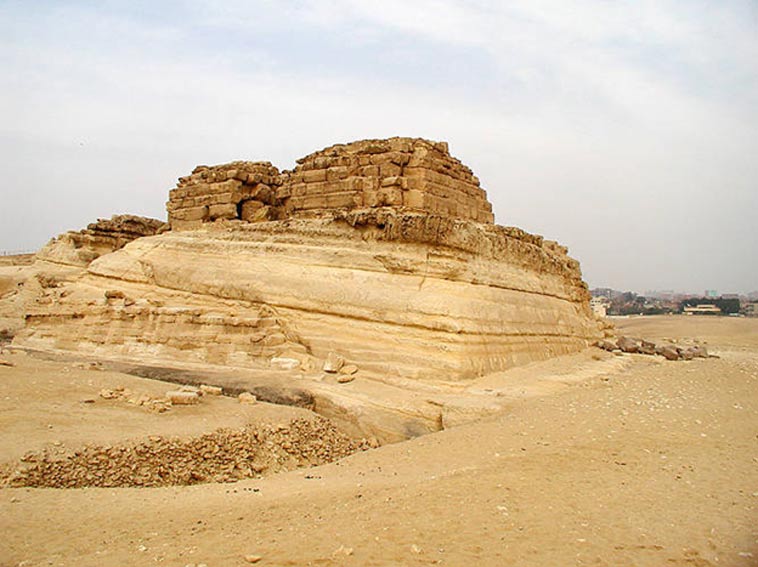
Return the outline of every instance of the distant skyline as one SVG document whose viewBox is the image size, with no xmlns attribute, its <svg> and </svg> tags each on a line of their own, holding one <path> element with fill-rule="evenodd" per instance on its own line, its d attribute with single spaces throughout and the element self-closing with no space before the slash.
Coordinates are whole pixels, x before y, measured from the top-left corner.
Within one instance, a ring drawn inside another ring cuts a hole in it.
<svg viewBox="0 0 758 567">
<path fill-rule="evenodd" d="M 528 2 L 359 0 L 102 2 L 0 1 L 0 152 L 3 175 L 0 221 L 0 250 L 37 249 L 53 236 L 119 212 L 165 218 L 165 201 L 177 178 L 201 163 L 214 164 L 238 159 L 269 160 L 281 169 L 291 169 L 297 158 L 334 143 L 402 135 L 449 141 L 450 151 L 475 171 L 488 193 L 498 224 L 520 227 L 567 245 L 590 286 L 642 292 L 652 289 L 746 293 L 758 290 L 758 3 L 751 0 L 722 2 L 649 0 L 633 2 L 533 0 Z"/>
</svg>

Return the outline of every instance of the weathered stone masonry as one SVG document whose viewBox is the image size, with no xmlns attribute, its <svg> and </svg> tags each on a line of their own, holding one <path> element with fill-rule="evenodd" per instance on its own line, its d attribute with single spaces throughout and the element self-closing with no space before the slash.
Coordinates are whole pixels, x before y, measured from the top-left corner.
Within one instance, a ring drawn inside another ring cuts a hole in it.
<svg viewBox="0 0 758 567">
<path fill-rule="evenodd" d="M 307 216 L 331 210 L 389 207 L 493 224 L 494 217 L 485 192 L 470 169 L 449 154 L 447 144 L 415 138 L 392 138 L 385 140 L 368 140 L 332 146 L 298 160 L 295 170 L 281 172 L 268 162 L 236 162 L 212 167 L 198 166 L 189 177 L 180 178 L 177 188 L 172 190 L 167 205 L 172 230 L 190 229 L 218 219 L 238 219 L 250 222 Z"/>
</svg>

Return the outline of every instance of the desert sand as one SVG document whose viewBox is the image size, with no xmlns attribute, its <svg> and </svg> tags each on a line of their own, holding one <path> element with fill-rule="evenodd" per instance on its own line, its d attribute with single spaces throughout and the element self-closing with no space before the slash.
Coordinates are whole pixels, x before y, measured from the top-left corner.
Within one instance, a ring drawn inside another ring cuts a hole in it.
<svg viewBox="0 0 758 567">
<path fill-rule="evenodd" d="M 504 411 L 483 419 L 406 441 L 359 452 L 334 463 L 235 482 L 152 488 L 88 488 L 68 489 L 9 487 L 0 488 L 0 565 L 171 565 L 243 566 L 256 559 L 260 565 L 696 565 L 758 565 L 758 320 L 727 318 L 647 317 L 616 320 L 621 333 L 650 338 L 698 338 L 719 358 L 669 362 L 660 357 L 608 354 L 597 349 L 503 372 L 498 382 L 512 378 L 511 399 Z M 2 356 L 16 366 L 0 368 L 0 444 L 4 463 L 41 448 L 74 448 L 85 442 L 112 443 L 154 435 L 193 435 L 249 422 L 276 423 L 309 413 L 301 409 L 265 404 L 245 406 L 227 397 L 158 414 L 110 401 L 81 402 L 116 383 L 143 392 L 165 392 L 165 383 L 12 352 Z"/>
</svg>

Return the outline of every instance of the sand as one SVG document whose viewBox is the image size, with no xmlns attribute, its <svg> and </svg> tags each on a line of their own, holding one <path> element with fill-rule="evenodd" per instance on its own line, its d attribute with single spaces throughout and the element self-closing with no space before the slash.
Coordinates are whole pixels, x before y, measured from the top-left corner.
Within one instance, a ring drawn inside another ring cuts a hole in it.
<svg viewBox="0 0 758 567">
<path fill-rule="evenodd" d="M 654 565 L 758 565 L 758 320 L 727 318 L 650 317 L 616 320 L 624 333 L 646 337 L 699 338 L 721 357 L 679 363 L 641 355 L 624 355 L 629 364 L 610 366 L 602 354 L 596 363 L 609 372 L 590 373 L 562 388 L 514 399 L 505 413 L 409 441 L 355 454 L 333 464 L 234 483 L 160 488 L 0 489 L 0 565 L 172 565 L 243 566 L 247 555 L 261 556 L 260 565 Z M 207 406 L 153 415 L 136 408 L 114 407 L 114 418 L 77 401 L 102 384 L 123 381 L 123 375 L 101 373 L 14 355 L 15 368 L 0 367 L 0 445 L 5 459 L 57 440 L 74 446 L 91 436 L 110 441 L 158 431 L 190 434 L 231 421 L 279 418 L 279 412 L 302 411 L 262 404 L 233 416 L 233 400 L 218 400 Z M 58 381 L 72 382 L 72 394 L 53 415 L 42 397 Z M 163 384 L 132 378 L 142 388 Z"/>
</svg>

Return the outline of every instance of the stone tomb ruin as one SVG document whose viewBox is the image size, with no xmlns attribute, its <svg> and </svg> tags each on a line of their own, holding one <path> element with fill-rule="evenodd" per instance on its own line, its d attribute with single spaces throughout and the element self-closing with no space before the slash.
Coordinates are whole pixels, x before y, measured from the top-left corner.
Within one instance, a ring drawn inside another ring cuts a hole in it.
<svg viewBox="0 0 758 567">
<path fill-rule="evenodd" d="M 403 438 L 434 430 L 495 407 L 494 397 L 486 392 L 456 399 L 462 386 L 487 374 L 584 349 L 604 335 L 589 307 L 590 296 L 576 260 L 569 257 L 565 247 L 514 227 L 496 226 L 486 195 L 472 171 L 448 154 L 447 145 L 409 137 L 338 144 L 300 159 L 295 170 L 282 172 L 268 162 L 235 162 L 213 167 L 201 166 L 180 180 L 168 199 L 169 229 L 157 222 L 117 219 L 55 241 L 36 257 L 31 285 L 25 285 L 23 326 L 14 337 L 14 345 L 43 351 L 64 352 L 152 368 L 191 368 L 205 376 L 214 368 L 234 383 L 243 379 L 245 391 L 291 400 L 383 440 Z M 333 360 L 342 360 L 349 374 L 334 373 Z"/>
<path fill-rule="evenodd" d="M 221 219 L 253 222 L 307 216 L 328 211 L 388 207 L 492 224 L 494 217 L 485 192 L 470 169 L 450 155 L 446 143 L 407 138 L 393 138 L 386 140 L 370 140 L 335 145 L 300 159 L 295 170 L 281 172 L 268 162 L 237 161 L 219 166 L 197 166 L 190 176 L 180 178 L 177 187 L 171 191 L 167 205 L 171 227 L 175 230 L 198 228 L 202 223 Z"/>
</svg>

